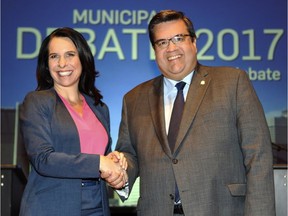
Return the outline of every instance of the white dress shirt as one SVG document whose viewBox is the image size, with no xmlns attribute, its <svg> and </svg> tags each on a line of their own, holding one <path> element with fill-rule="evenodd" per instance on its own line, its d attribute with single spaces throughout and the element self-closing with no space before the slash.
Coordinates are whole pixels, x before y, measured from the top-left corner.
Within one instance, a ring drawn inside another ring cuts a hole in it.
<svg viewBox="0 0 288 216">
<path fill-rule="evenodd" d="M 164 103 L 165 119 L 166 133 L 168 134 L 169 127 L 170 121 L 171 116 L 174 102 L 177 94 L 177 89 L 175 86 L 178 82 L 182 81 L 186 83 L 183 90 L 184 101 L 186 101 L 186 99 L 188 91 L 194 72 L 193 70 L 191 73 L 186 76 L 183 80 L 177 81 L 169 79 L 165 77 L 164 78 Z"/>
</svg>

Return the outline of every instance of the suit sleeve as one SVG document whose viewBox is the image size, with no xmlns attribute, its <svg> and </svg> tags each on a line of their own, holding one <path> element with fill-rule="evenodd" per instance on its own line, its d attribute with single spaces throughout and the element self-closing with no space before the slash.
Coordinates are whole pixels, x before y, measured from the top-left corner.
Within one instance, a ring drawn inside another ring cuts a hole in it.
<svg viewBox="0 0 288 216">
<path fill-rule="evenodd" d="M 241 147 L 244 158 L 244 164 L 246 169 L 247 181 L 247 186 L 245 204 L 245 215 L 261 216 L 265 215 L 270 216 L 275 215 L 274 198 L 273 166 L 273 161 L 271 140 L 263 109 L 248 77 L 243 70 L 239 75 L 236 98 L 237 102 L 237 124 L 238 132 L 241 143 Z"/>
<path fill-rule="evenodd" d="M 116 150 L 120 152 L 123 152 L 126 158 L 128 163 L 128 167 L 127 171 L 128 175 L 129 193 L 130 195 L 133 186 L 138 176 L 138 163 L 136 151 L 136 148 L 130 136 L 128 116 L 129 114 L 127 110 L 127 106 L 126 101 L 124 96 L 122 110 L 122 118 L 120 124 L 118 142 L 117 140 Z M 121 200 L 123 201 L 129 197 L 126 198 L 122 196 L 120 196 Z M 128 107 L 131 108 L 131 106 Z"/>
</svg>

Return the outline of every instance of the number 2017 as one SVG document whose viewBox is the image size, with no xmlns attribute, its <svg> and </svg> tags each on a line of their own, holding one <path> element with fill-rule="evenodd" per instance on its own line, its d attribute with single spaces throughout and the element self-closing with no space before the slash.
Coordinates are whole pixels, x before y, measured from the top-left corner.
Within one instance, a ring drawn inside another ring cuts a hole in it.
<svg viewBox="0 0 288 216">
<path fill-rule="evenodd" d="M 233 29 L 223 29 L 218 33 L 217 38 L 217 52 L 220 59 L 227 61 L 231 61 L 236 59 L 239 55 L 240 50 L 239 47 L 239 36 L 237 32 Z M 200 39 L 202 35 L 206 35 L 207 39 L 204 45 L 198 52 L 198 60 L 214 60 L 216 56 L 208 55 L 209 48 L 210 49 L 214 41 L 214 36 L 212 31 L 208 29 L 199 29 L 196 33 L 198 39 Z M 264 29 L 263 32 L 266 35 L 274 35 L 268 48 L 267 56 L 267 60 L 273 60 L 275 52 L 276 47 L 282 36 L 285 30 L 282 29 Z M 263 58 L 260 56 L 255 54 L 255 33 L 253 29 L 243 30 L 241 34 L 248 36 L 248 55 L 242 56 L 242 60 L 260 60 Z M 232 43 L 232 53 L 228 55 L 224 53 L 224 37 L 231 35 Z"/>
</svg>

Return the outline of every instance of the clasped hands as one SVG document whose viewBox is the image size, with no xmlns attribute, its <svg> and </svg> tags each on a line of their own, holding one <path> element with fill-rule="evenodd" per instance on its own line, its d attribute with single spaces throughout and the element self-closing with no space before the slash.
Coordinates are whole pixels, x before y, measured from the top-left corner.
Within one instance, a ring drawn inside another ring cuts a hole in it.
<svg viewBox="0 0 288 216">
<path fill-rule="evenodd" d="M 117 151 L 113 151 L 106 156 L 100 156 L 100 166 L 101 178 L 103 178 L 108 184 L 110 186 L 116 189 L 120 189 L 123 188 L 128 180 L 128 178 L 126 170 L 128 165 L 125 157 L 124 154 Z"/>
</svg>

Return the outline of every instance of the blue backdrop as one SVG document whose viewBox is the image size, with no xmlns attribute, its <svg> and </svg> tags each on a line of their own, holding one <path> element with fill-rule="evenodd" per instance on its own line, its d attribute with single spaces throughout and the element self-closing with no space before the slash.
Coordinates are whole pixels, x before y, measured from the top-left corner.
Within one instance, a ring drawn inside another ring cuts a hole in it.
<svg viewBox="0 0 288 216">
<path fill-rule="evenodd" d="M 267 118 L 280 116 L 283 111 L 287 110 L 287 0 L 273 0 L 253 1 L 249 0 L 235 1 L 228 0 L 214 1 L 162 0 L 139 0 L 135 1 L 127 0 L 67 0 L 63 1 L 55 0 L 46 1 L 30 0 L 2 0 L 1 11 L 1 22 L 2 26 L 1 39 L 1 108 L 12 108 L 22 101 L 25 95 L 36 88 L 35 68 L 37 55 L 41 42 L 47 34 L 57 27 L 69 26 L 82 32 L 89 44 L 94 55 L 97 69 L 101 73 L 96 83 L 110 109 L 111 121 L 111 132 L 114 146 L 116 142 L 121 113 L 122 97 L 129 90 L 138 84 L 160 74 L 155 63 L 147 32 L 147 26 L 150 19 L 157 11 L 165 9 L 174 9 L 183 11 L 193 22 L 196 27 L 199 62 L 205 65 L 225 65 L 238 67 L 247 71 L 263 105 Z"/>
</svg>

